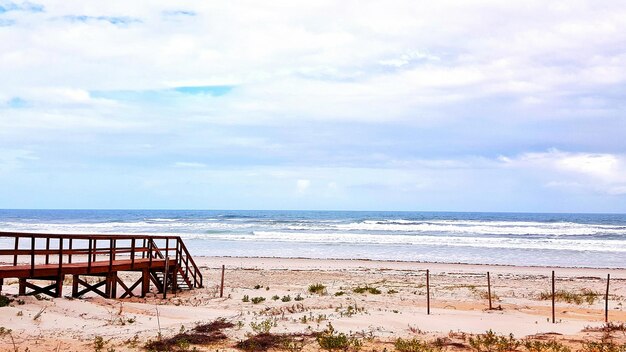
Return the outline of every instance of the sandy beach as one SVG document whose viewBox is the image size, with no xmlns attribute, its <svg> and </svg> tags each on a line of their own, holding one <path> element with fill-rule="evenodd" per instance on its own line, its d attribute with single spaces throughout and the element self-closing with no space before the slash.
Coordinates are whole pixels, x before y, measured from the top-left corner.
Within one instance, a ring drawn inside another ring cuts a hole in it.
<svg viewBox="0 0 626 352">
<path fill-rule="evenodd" d="M 6 280 L 2 293 L 15 300 L 9 306 L 0 308 L 0 326 L 13 331 L 0 335 L 0 350 L 13 350 L 13 342 L 20 350 L 41 351 L 60 350 L 75 351 L 96 349 L 126 351 L 143 349 L 148 340 L 170 337 L 221 317 L 235 325 L 223 331 L 227 338 L 207 345 L 190 345 L 200 350 L 235 349 L 235 344 L 258 332 L 258 324 L 268 323 L 272 334 L 311 334 L 327 329 L 330 322 L 336 331 L 363 341 L 363 348 L 393 349 L 396 338 L 447 339 L 452 349 L 468 349 L 467 336 L 484 333 L 490 329 L 499 334 L 511 334 L 520 339 L 529 336 L 553 336 L 576 349 L 580 348 L 580 341 L 600 339 L 602 332 L 585 331 L 604 324 L 604 296 L 607 274 L 611 275 L 609 302 L 609 319 L 613 322 L 626 322 L 626 269 L 586 269 L 500 266 L 348 260 L 212 257 L 197 257 L 204 276 L 205 288 L 171 294 L 165 300 L 155 292 L 147 297 L 109 300 L 89 295 L 81 299 L 36 297 L 13 297 L 17 292 L 16 280 Z M 550 275 L 554 268 L 557 278 L 556 324 L 551 324 Z M 430 272 L 431 315 L 426 312 L 426 269 Z M 493 310 L 488 309 L 486 271 L 491 275 Z M 321 349 L 314 337 L 308 337 L 300 347 L 309 350 Z M 218 297 L 222 264 L 226 266 L 224 298 Z M 625 343 L 624 331 L 613 334 L 616 342 Z M 320 284 L 318 292 L 311 292 L 310 286 Z M 64 292 L 70 292 L 71 282 L 67 281 Z"/>
</svg>

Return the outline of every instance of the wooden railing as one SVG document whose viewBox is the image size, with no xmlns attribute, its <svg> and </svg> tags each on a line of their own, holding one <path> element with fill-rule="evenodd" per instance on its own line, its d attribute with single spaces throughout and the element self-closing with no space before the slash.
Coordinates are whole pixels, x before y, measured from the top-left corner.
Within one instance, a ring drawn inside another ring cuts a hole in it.
<svg viewBox="0 0 626 352">
<path fill-rule="evenodd" d="M 177 236 L 122 235 L 86 234 L 50 234 L 7 232 L 0 232 L 0 240 L 10 243 L 13 248 L 9 249 L 0 248 L 0 260 L 6 258 L 10 259 L 8 266 L 17 266 L 30 265 L 31 276 L 38 265 L 56 265 L 60 275 L 65 265 L 82 263 L 86 264 L 88 274 L 94 262 L 108 261 L 110 269 L 116 260 L 129 260 L 131 271 L 138 260 L 148 260 L 151 266 L 154 259 L 175 259 L 177 267 L 186 278 L 192 287 L 203 287 L 203 278 L 199 269 L 181 238 Z"/>
</svg>

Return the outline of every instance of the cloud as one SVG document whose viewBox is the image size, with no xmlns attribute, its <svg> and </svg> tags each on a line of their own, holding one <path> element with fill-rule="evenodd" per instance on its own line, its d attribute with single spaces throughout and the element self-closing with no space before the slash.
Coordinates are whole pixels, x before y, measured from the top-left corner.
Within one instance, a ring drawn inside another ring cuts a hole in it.
<svg viewBox="0 0 626 352">
<path fill-rule="evenodd" d="M 547 152 L 531 153 L 525 153 L 513 158 L 501 157 L 500 161 L 507 167 L 532 171 L 548 179 L 545 186 L 552 187 L 560 187 L 572 189 L 586 189 L 613 195 L 626 194 L 626 155 L 603 153 L 580 153 L 566 152 L 553 149 Z"/>
<path fill-rule="evenodd" d="M 311 181 L 307 179 L 300 179 L 296 181 L 296 186 L 298 193 L 304 193 L 309 189 L 311 185 Z"/>
<path fill-rule="evenodd" d="M 114 25 L 120 26 L 124 26 L 135 23 L 139 23 L 143 22 L 139 19 L 126 16 L 98 16 L 76 15 L 67 15 L 62 17 L 62 19 L 67 21 L 74 22 L 80 22 L 85 23 L 93 21 L 100 21 L 107 22 Z"/>
<path fill-rule="evenodd" d="M 39 159 L 33 152 L 29 150 L 19 149 L 0 149 L 0 174 L 4 173 L 8 173 L 22 167 L 25 164 L 30 161 L 37 160 Z"/>
<path fill-rule="evenodd" d="M 205 168 L 206 166 L 205 164 L 196 162 L 175 162 L 174 165 L 174 167 L 179 168 Z"/>
<path fill-rule="evenodd" d="M 624 129 L 626 69 L 626 9 L 621 3 L 583 1 L 526 1 L 523 5 L 492 0 L 419 2 L 407 1 L 357 3 L 332 1 L 234 4 L 219 2 L 191 2 L 177 5 L 161 0 L 142 2 L 113 1 L 76 3 L 54 0 L 41 4 L 0 1 L 0 68 L 0 149 L 29 150 L 45 159 L 46 169 L 31 182 L 45 183 L 45 175 L 69 170 L 74 181 L 93 179 L 87 170 L 102 167 L 102 177 L 117 177 L 129 169 L 138 180 L 148 174 L 175 177 L 160 168 L 202 183 L 199 173 L 221 169 L 223 178 L 211 179 L 225 189 L 235 181 L 252 185 L 246 192 L 274 199 L 273 207 L 281 207 L 280 197 L 292 197 L 300 179 L 311 203 L 329 189 L 346 198 L 332 198 L 345 208 L 378 205 L 429 208 L 473 203 L 507 206 L 495 196 L 485 199 L 490 186 L 526 210 L 532 210 L 544 193 L 582 196 L 591 209 L 626 209 L 626 204 L 610 202 L 624 191 Z M 193 195 L 194 190 L 184 182 L 173 185 L 167 192 Z M 246 178 L 242 172 L 262 175 L 257 181 Z M 29 177 L 15 174 L 9 181 L 17 183 Z M 231 193 L 228 199 L 244 201 L 245 195 Z M 370 189 L 363 197 L 350 190 Z M 334 206 L 321 200 L 311 206 Z M 259 204 L 246 197 L 245 204 Z M 274 175 L 286 175 L 279 183 Z"/>
<path fill-rule="evenodd" d="M 13 11 L 20 11 L 36 13 L 40 12 L 44 12 L 44 5 L 29 2 L 25 2 L 17 3 L 9 1 L 0 1 L 0 14 Z"/>
</svg>

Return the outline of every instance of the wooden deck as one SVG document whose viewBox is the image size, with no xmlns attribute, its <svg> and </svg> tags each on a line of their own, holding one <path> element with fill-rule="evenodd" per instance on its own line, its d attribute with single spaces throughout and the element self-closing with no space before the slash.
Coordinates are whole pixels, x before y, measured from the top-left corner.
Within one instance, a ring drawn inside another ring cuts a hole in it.
<svg viewBox="0 0 626 352">
<path fill-rule="evenodd" d="M 123 291 L 120 298 L 137 295 L 136 288 L 141 287 L 141 297 L 150 292 L 150 282 L 166 297 L 167 292 L 202 287 L 202 274 L 179 236 L 109 235 L 67 235 L 0 232 L 0 239 L 9 239 L 14 245 L 12 249 L 0 248 L 0 292 L 5 279 L 14 278 L 19 279 L 19 295 L 46 294 L 56 297 L 62 296 L 63 283 L 67 275 L 72 277 L 72 297 L 79 297 L 90 291 L 106 298 L 117 298 L 118 287 Z M 141 272 L 140 279 L 131 284 L 127 284 L 118 276 L 118 272 Z M 84 280 L 85 276 L 100 278 L 100 282 L 91 285 Z M 41 280 L 52 282 L 44 286 L 39 286 Z M 99 288 L 104 286 L 104 291 Z"/>
</svg>

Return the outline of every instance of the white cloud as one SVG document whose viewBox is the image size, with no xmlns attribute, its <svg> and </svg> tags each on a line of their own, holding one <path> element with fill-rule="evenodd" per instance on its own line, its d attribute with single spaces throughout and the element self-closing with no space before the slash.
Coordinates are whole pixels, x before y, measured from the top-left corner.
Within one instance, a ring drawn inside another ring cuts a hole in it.
<svg viewBox="0 0 626 352">
<path fill-rule="evenodd" d="M 558 187 L 574 189 L 586 189 L 613 195 L 626 194 L 626 155 L 603 153 L 580 153 L 566 152 L 553 149 L 547 152 L 531 153 L 526 153 L 513 157 L 500 157 L 499 160 L 504 166 L 532 172 L 546 179 L 546 187 Z"/>
<path fill-rule="evenodd" d="M 206 166 L 205 164 L 196 162 L 175 162 L 173 165 L 174 167 L 179 168 L 205 168 Z"/>
<path fill-rule="evenodd" d="M 298 193 L 304 193 L 309 189 L 311 185 L 311 181 L 307 179 L 300 179 L 296 181 L 296 186 Z"/>
</svg>

